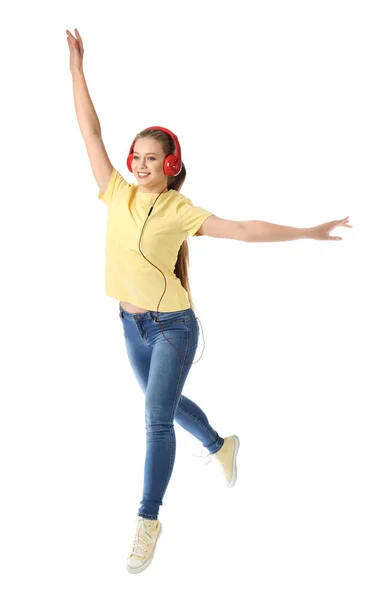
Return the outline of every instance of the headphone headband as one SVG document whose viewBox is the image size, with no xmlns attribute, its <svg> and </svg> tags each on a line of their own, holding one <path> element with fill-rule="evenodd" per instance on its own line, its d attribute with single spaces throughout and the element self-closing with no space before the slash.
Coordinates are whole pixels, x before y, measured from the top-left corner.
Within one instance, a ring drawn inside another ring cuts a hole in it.
<svg viewBox="0 0 367 600">
<path fill-rule="evenodd" d="M 159 130 L 164 132 L 168 134 L 173 139 L 175 147 L 175 153 L 167 156 L 164 163 L 164 171 L 165 175 L 172 176 L 176 176 L 180 173 L 182 168 L 181 151 L 180 144 L 177 137 L 173 132 L 166 128 L 158 126 L 153 126 L 145 129 Z M 130 172 L 134 172 L 132 170 L 133 150 L 136 139 L 135 137 L 131 145 L 129 154 L 127 160 L 127 166 Z"/>
</svg>

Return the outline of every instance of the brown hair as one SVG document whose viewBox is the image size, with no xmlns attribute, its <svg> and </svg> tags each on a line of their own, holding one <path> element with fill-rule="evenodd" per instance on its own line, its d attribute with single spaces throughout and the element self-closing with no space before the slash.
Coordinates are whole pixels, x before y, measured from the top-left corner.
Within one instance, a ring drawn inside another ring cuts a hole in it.
<svg viewBox="0 0 367 600">
<path fill-rule="evenodd" d="M 184 240 L 179 250 L 177 261 L 175 266 L 174 273 L 180 280 L 183 287 L 184 287 L 188 294 L 190 305 L 195 311 L 196 308 L 193 302 L 190 289 L 188 273 L 189 267 L 189 250 L 187 240 Z M 171 136 L 164 131 L 148 128 L 137 134 L 134 143 L 140 138 L 150 137 L 160 142 L 166 157 L 170 154 L 175 154 L 175 145 Z M 168 180 L 167 184 L 168 190 L 172 189 L 180 191 L 186 177 L 186 170 L 183 162 L 182 164 L 182 168 L 180 173 L 176 176 L 168 176 Z"/>
</svg>

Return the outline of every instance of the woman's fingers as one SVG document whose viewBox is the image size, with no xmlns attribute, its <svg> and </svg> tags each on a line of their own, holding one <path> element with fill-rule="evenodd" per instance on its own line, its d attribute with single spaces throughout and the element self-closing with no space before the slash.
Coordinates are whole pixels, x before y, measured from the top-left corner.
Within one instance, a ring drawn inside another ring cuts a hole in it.
<svg viewBox="0 0 367 600">
<path fill-rule="evenodd" d="M 67 34 L 74 40 L 77 42 L 78 42 L 78 39 L 68 30 L 66 30 Z M 77 34 L 79 37 L 81 44 L 82 42 L 79 34 Z"/>
<path fill-rule="evenodd" d="M 79 52 L 82 59 L 83 59 L 84 52 L 83 43 L 80 35 L 77 29 L 75 27 L 76 38 L 73 36 L 69 30 L 65 30 L 68 35 L 68 42 L 72 42 L 74 48 L 76 48 Z"/>
<path fill-rule="evenodd" d="M 80 44 L 81 50 L 83 53 L 83 43 L 80 35 L 77 29 L 75 27 L 75 31 Z"/>
<path fill-rule="evenodd" d="M 73 34 L 69 32 L 71 31 L 66 30 L 66 32 L 68 35 L 68 41 L 70 41 L 74 40 L 75 42 L 79 41 L 73 36 Z"/>
<path fill-rule="evenodd" d="M 353 228 L 351 227 L 353 226 L 348 223 L 349 219 L 349 217 L 347 217 L 345 218 L 340 221 L 339 220 L 339 224 L 341 224 L 346 227 Z"/>
</svg>

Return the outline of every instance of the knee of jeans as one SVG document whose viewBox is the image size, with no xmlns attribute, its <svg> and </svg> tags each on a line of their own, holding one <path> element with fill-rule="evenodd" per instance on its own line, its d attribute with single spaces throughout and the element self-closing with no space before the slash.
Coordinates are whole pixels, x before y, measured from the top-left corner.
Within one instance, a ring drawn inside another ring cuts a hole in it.
<svg viewBox="0 0 367 600">
<path fill-rule="evenodd" d="M 145 423 L 146 429 L 156 432 L 172 429 L 174 425 L 172 421 L 167 421 L 160 419 L 156 419 L 154 420 L 147 415 L 145 419 Z"/>
</svg>

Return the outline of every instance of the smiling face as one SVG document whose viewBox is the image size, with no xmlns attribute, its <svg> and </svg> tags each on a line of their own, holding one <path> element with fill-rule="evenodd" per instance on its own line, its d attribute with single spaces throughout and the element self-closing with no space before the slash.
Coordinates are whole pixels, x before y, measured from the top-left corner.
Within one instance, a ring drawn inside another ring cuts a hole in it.
<svg viewBox="0 0 367 600">
<path fill-rule="evenodd" d="M 138 183 L 138 187 L 139 191 L 144 192 L 160 193 L 167 187 L 168 177 L 164 174 L 163 167 L 165 156 L 160 142 L 152 138 L 147 137 L 145 138 L 140 138 L 135 142 L 131 167 Z"/>
</svg>

